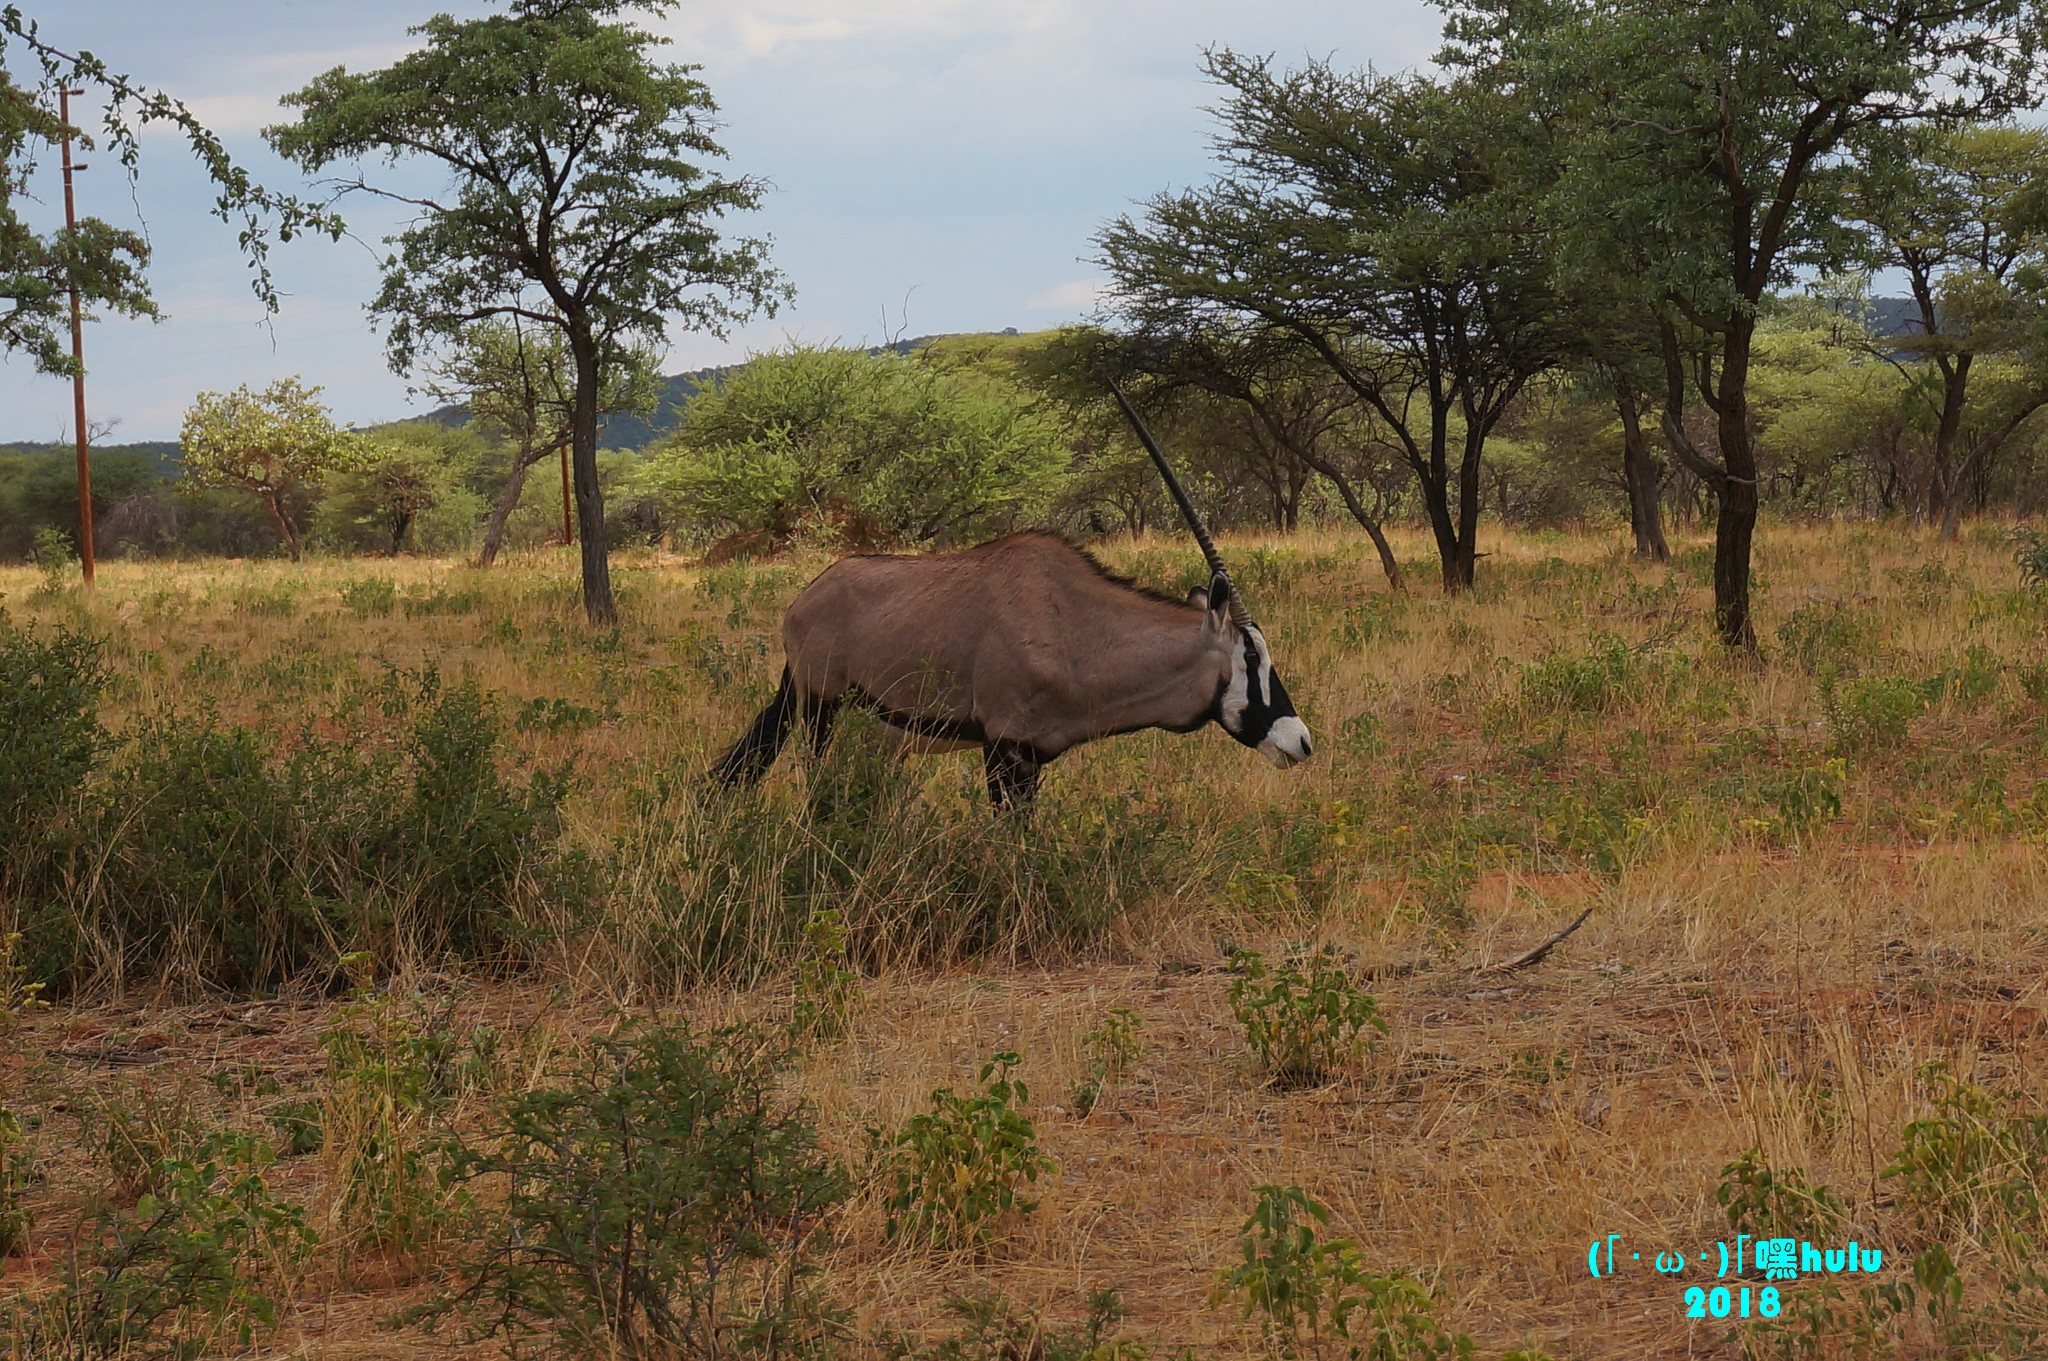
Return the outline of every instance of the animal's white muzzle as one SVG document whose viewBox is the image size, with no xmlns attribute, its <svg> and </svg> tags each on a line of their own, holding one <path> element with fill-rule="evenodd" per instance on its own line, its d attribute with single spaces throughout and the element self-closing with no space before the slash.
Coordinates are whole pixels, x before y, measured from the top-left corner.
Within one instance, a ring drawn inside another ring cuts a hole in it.
<svg viewBox="0 0 2048 1361">
<path fill-rule="evenodd" d="M 1287 716 L 1275 721 L 1257 750 L 1278 768 L 1286 769 L 1308 759 L 1312 752 L 1312 742 L 1306 725 L 1299 717 Z"/>
</svg>

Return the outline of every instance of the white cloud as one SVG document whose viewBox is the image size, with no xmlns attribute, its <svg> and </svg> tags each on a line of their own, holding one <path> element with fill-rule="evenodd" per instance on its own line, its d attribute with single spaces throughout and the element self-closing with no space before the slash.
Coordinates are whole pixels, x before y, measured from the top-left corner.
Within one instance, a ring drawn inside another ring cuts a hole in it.
<svg viewBox="0 0 2048 1361">
<path fill-rule="evenodd" d="M 1101 299 L 1107 289 L 1107 281 L 1101 278 L 1090 278 L 1065 282 L 1034 296 L 1024 303 L 1025 309 L 1036 311 L 1053 311 L 1074 314 L 1090 311 Z"/>
</svg>

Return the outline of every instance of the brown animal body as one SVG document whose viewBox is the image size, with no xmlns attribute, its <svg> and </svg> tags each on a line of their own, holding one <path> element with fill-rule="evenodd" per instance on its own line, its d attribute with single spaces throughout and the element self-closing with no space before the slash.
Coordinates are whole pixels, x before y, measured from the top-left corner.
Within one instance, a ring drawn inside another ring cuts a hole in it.
<svg viewBox="0 0 2048 1361">
<path fill-rule="evenodd" d="M 1080 743 L 1149 727 L 1187 733 L 1214 720 L 1283 767 L 1310 755 L 1310 737 L 1274 673 L 1262 633 L 1230 598 L 1231 587 L 1221 571 L 1184 603 L 1146 591 L 1110 574 L 1080 549 L 1053 535 L 1024 532 L 945 556 L 852 556 L 829 567 L 796 598 L 784 618 L 785 670 L 777 696 L 713 771 L 725 783 L 751 782 L 766 772 L 799 716 L 821 746 L 842 703 L 858 702 L 927 749 L 981 745 L 991 797 L 998 805 L 1032 798 L 1042 766 Z"/>
</svg>

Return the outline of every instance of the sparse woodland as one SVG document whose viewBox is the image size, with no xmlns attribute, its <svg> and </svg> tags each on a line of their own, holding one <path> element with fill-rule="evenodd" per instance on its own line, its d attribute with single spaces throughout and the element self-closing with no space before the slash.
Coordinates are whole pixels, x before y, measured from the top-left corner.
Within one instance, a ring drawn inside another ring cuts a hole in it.
<svg viewBox="0 0 2048 1361">
<path fill-rule="evenodd" d="M 421 201 L 374 299 L 400 370 L 450 405 L 436 418 L 360 431 L 324 403 L 316 376 L 195 396 L 179 445 L 97 450 L 98 584 L 78 585 L 68 453 L 0 452 L 0 1358 L 509 1356 L 1043 1360 L 2037 1356 L 2048 1352 L 2048 918 L 2048 417 L 2048 140 L 2036 126 L 2048 16 L 2034 2 L 1451 4 L 1435 75 L 1391 75 L 1209 52 L 1219 120 L 1213 181 L 1144 200 L 1085 244 L 1112 286 L 1090 325 L 855 349 L 791 347 L 682 385 L 657 375 L 668 328 L 732 325 L 789 297 L 762 241 L 728 232 L 761 192 L 708 135 L 711 92 L 612 0 L 517 0 L 485 19 L 435 19 L 393 67 L 315 80 L 266 136 L 311 177 L 396 149 L 446 163 L 466 209 Z M 901 756 L 865 718 L 748 791 L 713 791 L 704 772 L 776 688 L 781 611 L 838 554 L 952 548 L 1023 526 L 1059 529 L 1141 585 L 1178 596 L 1210 577 L 1108 393 L 1127 392 L 1180 466 L 1317 742 L 1313 762 L 1279 773 L 1215 732 L 1127 734 L 1063 756 L 1028 811 L 992 816 L 977 760 Z M 12 165 L 53 133 L 38 80 L 89 84 L 122 128 L 175 124 L 220 183 L 265 297 L 272 240 L 340 229 L 324 204 L 260 189 L 178 103 L 50 46 L 12 9 L 0 16 L 0 152 Z M 99 224 L 63 240 L 24 227 L 0 179 L 1 344 L 62 375 L 54 287 L 75 273 L 91 306 L 147 313 L 147 244 Z M 1859 1274 L 1663 1274 L 1657 1254 L 1775 1240 L 1839 1250 L 1852 1240 L 1883 1263 Z M 590 163 L 478 157 L 512 127 L 528 152 L 564 135 Z M 1620 1269 L 1592 1276 L 1587 1250 L 1615 1235 Z"/>
</svg>

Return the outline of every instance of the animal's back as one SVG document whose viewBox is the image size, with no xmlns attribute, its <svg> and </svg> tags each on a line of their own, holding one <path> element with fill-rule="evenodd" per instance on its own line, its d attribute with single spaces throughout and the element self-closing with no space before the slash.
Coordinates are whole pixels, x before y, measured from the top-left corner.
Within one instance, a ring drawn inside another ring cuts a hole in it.
<svg viewBox="0 0 2048 1361">
<path fill-rule="evenodd" d="M 1115 638 L 1103 636 L 1103 623 L 1119 610 L 1186 612 L 1186 607 L 1139 591 L 1109 577 L 1082 551 L 1053 535 L 1025 532 L 944 556 L 850 556 L 824 571 L 792 604 L 783 624 L 786 653 L 800 682 L 816 694 L 858 689 L 885 711 L 938 715 L 966 725 L 978 721 L 974 677 L 1033 675 L 1055 691 Z"/>
</svg>

